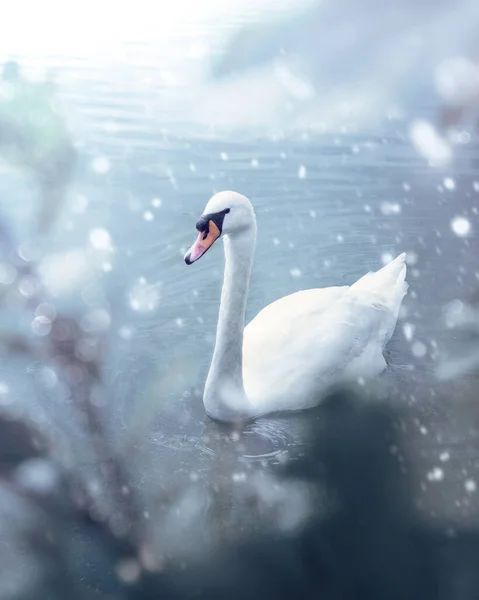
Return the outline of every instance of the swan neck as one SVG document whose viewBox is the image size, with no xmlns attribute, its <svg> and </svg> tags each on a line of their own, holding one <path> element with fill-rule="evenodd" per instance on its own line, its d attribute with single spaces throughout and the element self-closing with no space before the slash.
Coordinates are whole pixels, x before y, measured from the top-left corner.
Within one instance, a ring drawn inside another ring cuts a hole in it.
<svg viewBox="0 0 479 600">
<path fill-rule="evenodd" d="M 244 390 L 242 368 L 243 338 L 246 304 L 256 240 L 256 223 L 254 222 L 247 230 L 224 237 L 225 265 L 224 280 L 221 297 L 215 348 L 211 365 L 206 384 L 204 401 L 206 410 L 211 416 L 224 420 L 232 420 L 236 416 L 243 419 L 248 410 L 248 401 Z"/>
</svg>

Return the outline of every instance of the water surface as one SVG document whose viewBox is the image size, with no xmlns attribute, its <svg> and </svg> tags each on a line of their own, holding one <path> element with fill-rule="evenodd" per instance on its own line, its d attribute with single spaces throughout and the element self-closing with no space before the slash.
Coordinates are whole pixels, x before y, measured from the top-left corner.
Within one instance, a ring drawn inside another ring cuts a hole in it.
<svg viewBox="0 0 479 600">
<path fill-rule="evenodd" d="M 203 412 L 201 393 L 213 348 L 223 267 L 221 243 L 193 267 L 186 268 L 182 255 L 195 237 L 195 222 L 211 194 L 231 188 L 250 197 L 258 218 L 258 241 L 247 310 L 247 321 L 269 302 L 304 288 L 349 284 L 406 250 L 410 288 L 388 354 L 389 368 L 380 381 L 393 404 L 416 411 L 406 427 L 417 473 L 418 499 L 429 515 L 437 511 L 459 518 L 478 514 L 479 505 L 464 495 L 464 480 L 477 476 L 478 462 L 477 407 L 461 398 L 470 381 L 438 383 L 434 373 L 439 352 L 449 335 L 442 322 L 443 306 L 456 298 L 466 298 L 476 290 L 479 278 L 477 230 L 479 226 L 478 144 L 476 138 L 457 148 L 454 163 L 445 170 L 431 169 L 409 143 L 407 118 L 380 119 L 371 126 L 320 133 L 310 131 L 228 134 L 204 123 L 194 123 L 180 110 L 188 88 L 170 84 L 173 77 L 185 82 L 196 67 L 191 53 L 177 61 L 179 50 L 219 37 L 218 28 L 205 26 L 201 31 L 181 31 L 168 48 L 159 41 L 123 43 L 120 59 L 107 65 L 88 56 L 52 55 L 39 59 L 27 54 L 15 56 L 33 72 L 46 66 L 54 72 L 80 156 L 76 179 L 54 232 L 42 245 L 44 258 L 74 249 L 60 271 L 55 258 L 57 306 L 78 313 L 100 307 L 111 314 L 104 374 L 109 403 L 105 408 L 115 441 L 127 451 L 131 467 L 151 515 L 167 512 L 159 498 L 187 489 L 181 518 L 167 520 L 175 532 L 214 515 L 216 487 L 226 489 L 218 523 L 225 532 L 257 518 L 244 510 L 244 487 L 256 471 L 268 471 L 302 448 L 306 426 L 321 420 L 321 410 L 261 419 L 235 431 L 211 421 Z M 4 207 L 12 217 L 19 238 L 29 237 L 28 218 L 36 199 L 29 182 L 5 167 L 0 183 Z M 2 367 L 6 379 L 17 380 L 17 391 L 36 387 L 37 401 L 51 418 L 55 408 L 45 406 L 45 392 L 35 379 L 36 365 L 15 364 Z M 110 234 L 112 250 L 92 251 L 91 233 L 99 228 Z M 427 96 L 418 103 L 418 113 L 434 115 L 435 99 Z M 470 235 L 459 235 L 452 225 L 459 215 L 470 222 Z M 438 464 L 445 473 L 443 482 L 431 482 L 427 474 Z M 74 282 L 65 291 L 59 288 L 67 274 Z"/>
</svg>

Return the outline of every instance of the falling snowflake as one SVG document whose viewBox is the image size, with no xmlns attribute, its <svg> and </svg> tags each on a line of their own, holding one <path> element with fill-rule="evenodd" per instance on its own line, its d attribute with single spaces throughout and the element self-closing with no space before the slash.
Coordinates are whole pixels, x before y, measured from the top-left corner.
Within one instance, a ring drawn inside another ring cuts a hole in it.
<svg viewBox="0 0 479 600">
<path fill-rule="evenodd" d="M 414 251 L 408 251 L 406 254 L 406 262 L 408 266 L 412 266 L 416 264 L 418 260 L 418 256 L 416 252 Z"/>
<path fill-rule="evenodd" d="M 129 306 L 135 311 L 144 313 L 154 311 L 158 306 L 160 299 L 159 284 L 148 284 L 145 278 L 140 278 L 131 288 L 128 294 Z"/>
<path fill-rule="evenodd" d="M 472 493 L 476 491 L 477 487 L 475 480 L 469 479 L 465 481 L 464 486 L 466 491 L 470 493 Z"/>
<path fill-rule="evenodd" d="M 92 162 L 92 168 L 96 173 L 101 174 L 106 174 L 110 169 L 110 162 L 108 158 L 103 156 L 100 156 L 95 158 Z"/>
<path fill-rule="evenodd" d="M 414 335 L 415 327 L 413 324 L 409 323 L 404 323 L 403 328 L 403 332 L 405 337 L 407 341 L 412 341 Z"/>
<path fill-rule="evenodd" d="M 384 252 L 381 256 L 381 261 L 383 265 L 385 265 L 389 263 L 393 260 L 393 255 L 389 252 Z"/>
<path fill-rule="evenodd" d="M 16 479 L 21 485 L 29 490 L 33 491 L 37 494 L 44 494 L 51 493 L 58 481 L 58 471 L 51 461 L 43 458 L 34 458 L 22 462 L 16 471 Z"/>
<path fill-rule="evenodd" d="M 162 200 L 159 198 L 154 198 L 151 203 L 154 208 L 160 208 L 162 204 Z"/>
<path fill-rule="evenodd" d="M 150 211 L 145 211 L 143 214 L 143 216 L 144 220 L 150 222 L 154 220 L 154 216 L 152 212 Z"/>
<path fill-rule="evenodd" d="M 445 188 L 449 190 L 454 190 L 456 186 L 455 180 L 450 177 L 446 177 L 443 182 Z"/>
<path fill-rule="evenodd" d="M 121 561 L 117 564 L 116 570 L 118 577 L 123 582 L 131 584 L 136 582 L 140 578 L 141 574 L 141 565 L 137 560 L 132 558 L 128 558 Z"/>
<path fill-rule="evenodd" d="M 420 341 L 416 341 L 412 344 L 411 348 L 413 355 L 417 358 L 422 358 L 426 355 L 427 349 L 426 345 L 422 342 Z"/>
<path fill-rule="evenodd" d="M 298 170 L 298 176 L 300 179 L 304 179 L 306 176 L 307 171 L 305 166 L 303 165 L 301 165 Z"/>
<path fill-rule="evenodd" d="M 118 334 L 122 339 L 126 340 L 130 340 L 133 337 L 134 333 L 134 328 L 130 326 L 123 326 L 118 330 Z"/>
<path fill-rule="evenodd" d="M 410 138 L 417 151 L 433 166 L 439 167 L 447 164 L 450 162 L 452 155 L 451 149 L 446 142 L 439 134 L 431 124 L 426 121 L 418 120 L 411 125 L 410 132 Z"/>
<path fill-rule="evenodd" d="M 435 466 L 432 470 L 427 473 L 427 477 L 429 481 L 442 481 L 444 478 L 444 471 L 440 468 Z"/>
<path fill-rule="evenodd" d="M 298 268 L 294 268 L 290 270 L 290 275 L 295 278 L 299 278 L 302 274 L 301 270 Z"/>
<path fill-rule="evenodd" d="M 451 224 L 452 229 L 455 234 L 461 237 L 466 237 L 470 232 L 471 227 L 470 223 L 468 219 L 462 216 L 457 216 L 452 219 Z"/>
<path fill-rule="evenodd" d="M 111 249 L 111 238 L 110 234 L 106 229 L 102 228 L 96 228 L 91 231 L 89 237 L 90 243 L 94 249 L 99 250 L 107 250 Z"/>
<path fill-rule="evenodd" d="M 401 210 L 401 206 L 398 202 L 394 202 L 385 201 L 381 203 L 380 208 L 382 214 L 386 216 L 400 214 L 402 209 Z"/>
<path fill-rule="evenodd" d="M 229 158 L 227 153 L 225 152 L 221 152 L 220 156 L 223 161 L 227 161 L 228 159 Z"/>
</svg>

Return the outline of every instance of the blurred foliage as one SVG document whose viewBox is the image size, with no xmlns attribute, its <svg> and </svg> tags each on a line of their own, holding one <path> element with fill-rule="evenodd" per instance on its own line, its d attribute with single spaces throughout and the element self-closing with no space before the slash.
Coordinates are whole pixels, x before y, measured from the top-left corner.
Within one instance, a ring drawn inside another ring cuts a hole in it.
<svg viewBox="0 0 479 600">
<path fill-rule="evenodd" d="M 52 81 L 33 82 L 23 77 L 20 67 L 16 62 L 11 61 L 4 65 L 2 79 L 0 85 L 0 155 L 10 163 L 32 173 L 38 184 L 41 198 L 40 207 L 36 221 L 36 230 L 43 234 L 50 228 L 64 200 L 68 185 L 72 176 L 75 163 L 76 152 L 73 146 L 55 94 L 55 87 Z"/>
<path fill-rule="evenodd" d="M 310 446 L 305 456 L 284 468 L 282 478 L 305 482 L 318 491 L 326 488 L 329 508 L 326 514 L 314 512 L 303 526 L 287 534 L 271 534 L 248 540 L 236 546 L 226 545 L 217 551 L 174 568 L 165 567 L 165 557 L 156 556 L 148 549 L 146 532 L 138 525 L 137 512 L 142 508 L 130 499 L 127 507 L 118 505 L 125 528 L 116 528 L 118 514 L 96 512 L 94 499 L 83 489 L 75 472 L 60 469 L 52 457 L 46 458 L 40 448 L 32 454 L 33 430 L 20 422 L 16 423 L 17 445 L 22 448 L 13 458 L 4 442 L 11 423 L 3 418 L 0 453 L 11 461 L 11 468 L 1 484 L 28 516 L 11 534 L 38 570 L 34 588 L 3 596 L 17 599 L 44 598 L 52 599 L 129 598 L 140 600 L 152 598 L 313 598 L 472 599 L 479 593 L 479 575 L 475 564 L 479 547 L 479 532 L 454 529 L 453 533 L 446 523 L 433 527 L 419 517 L 413 505 L 409 479 L 402 470 L 393 447 L 401 453 L 401 438 L 397 426 L 399 415 L 382 403 L 365 403 L 361 397 L 346 392 L 334 394 L 324 406 L 322 428 L 311 432 Z M 121 457 L 110 457 L 111 470 L 103 483 L 118 497 L 129 480 L 123 471 Z M 100 444 L 97 448 L 99 461 L 105 462 Z M 86 431 L 85 443 L 90 443 L 93 433 Z"/>
</svg>

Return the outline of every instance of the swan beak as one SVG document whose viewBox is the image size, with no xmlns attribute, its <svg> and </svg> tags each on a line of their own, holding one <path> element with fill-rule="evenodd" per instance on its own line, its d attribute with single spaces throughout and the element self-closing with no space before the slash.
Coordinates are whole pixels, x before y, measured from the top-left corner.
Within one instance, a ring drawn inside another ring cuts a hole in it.
<svg viewBox="0 0 479 600">
<path fill-rule="evenodd" d="M 218 227 L 213 220 L 209 220 L 207 229 L 204 231 L 200 231 L 198 238 L 185 255 L 184 259 L 186 264 L 189 265 L 198 260 L 213 244 L 220 235 L 221 233 Z"/>
</svg>

